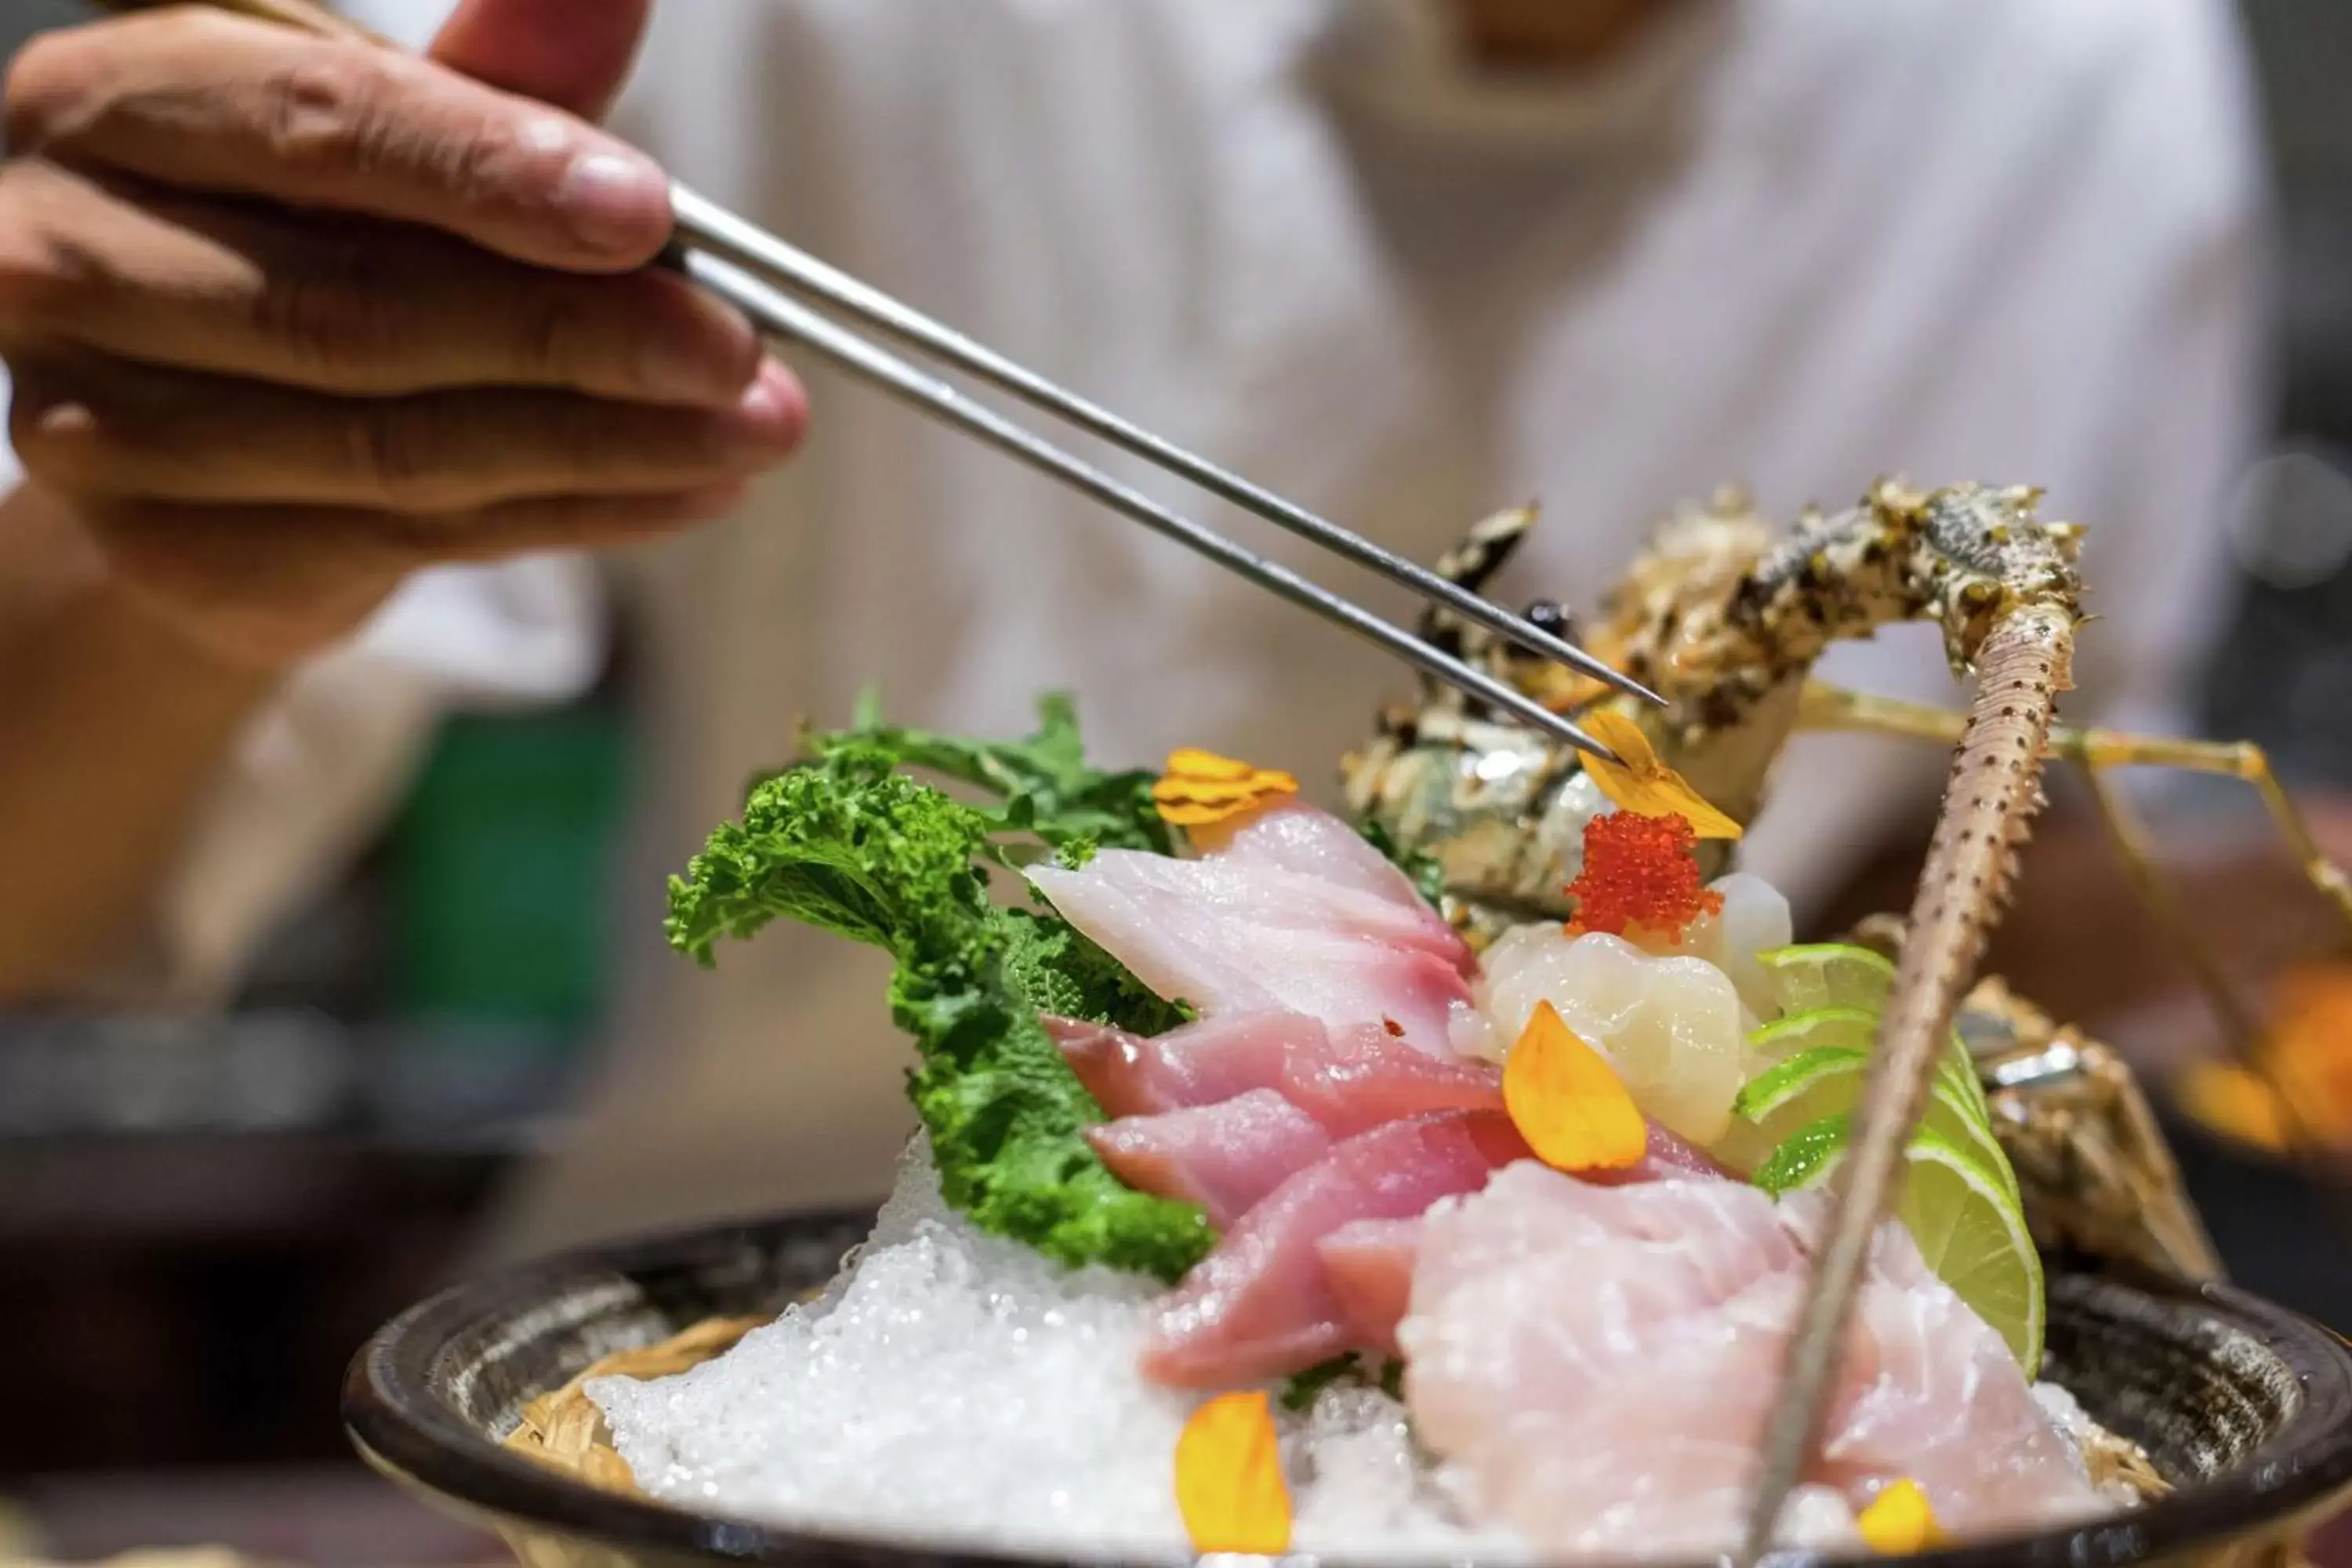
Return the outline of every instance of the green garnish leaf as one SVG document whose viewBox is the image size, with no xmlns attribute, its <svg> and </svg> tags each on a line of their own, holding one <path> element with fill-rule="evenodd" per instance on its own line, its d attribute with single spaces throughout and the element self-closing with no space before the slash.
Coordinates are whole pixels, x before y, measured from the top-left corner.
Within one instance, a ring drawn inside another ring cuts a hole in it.
<svg viewBox="0 0 2352 1568">
<path fill-rule="evenodd" d="M 1172 830 L 1160 816 L 1150 795 L 1155 775 L 1142 772 L 1106 773 L 1087 765 L 1072 700 L 1065 694 L 1049 694 L 1039 700 L 1039 729 L 1021 742 L 980 741 L 881 723 L 876 708 L 863 706 L 856 728 L 819 742 L 819 755 L 825 747 L 867 745 L 888 751 L 906 767 L 935 773 L 978 788 L 995 797 L 996 805 L 981 808 L 994 830 L 1033 834 L 1059 851 L 1077 847 L 1082 858 L 1105 846 L 1171 854 L 1175 849 Z"/>
<path fill-rule="evenodd" d="M 1287 1381 L 1278 1400 L 1285 1409 L 1296 1413 L 1307 1411 L 1324 1390 L 1342 1381 L 1360 1375 L 1361 1362 L 1357 1352 L 1346 1352 L 1296 1373 Z"/>
<path fill-rule="evenodd" d="M 1113 778 L 1085 771 L 1073 726 L 1017 765 L 1004 759 L 1022 750 L 930 738 L 901 746 L 906 732 L 874 729 L 814 741 L 812 760 L 755 784 L 738 822 L 722 825 L 669 889 L 669 942 L 708 966 L 719 940 L 747 937 L 782 916 L 888 951 L 898 962 L 889 992 L 893 1017 L 918 1045 L 909 1093 L 928 1131 L 945 1200 L 984 1229 L 1021 1240 L 1072 1267 L 1097 1263 L 1174 1280 L 1209 1248 L 1215 1237 L 1199 1208 L 1135 1192 L 1112 1176 L 1082 1138 L 1103 1117 L 1038 1021 L 1046 1011 L 1154 1034 L 1180 1021 L 1179 1009 L 1153 995 L 1109 955 L 1049 910 L 1004 908 L 990 900 L 982 860 L 1002 860 L 996 833 L 1030 830 L 1047 839 L 1066 823 L 1089 821 L 1070 837 L 1139 833 L 1108 803 L 1123 797 Z M 968 805 L 896 771 L 913 751 L 936 760 L 959 747 L 977 772 L 1022 776 L 1003 808 Z M 1069 721 L 1048 708 L 1045 734 Z"/>
<path fill-rule="evenodd" d="M 1376 1373 L 1367 1357 L 1350 1351 L 1292 1375 L 1278 1398 L 1284 1408 L 1297 1414 L 1308 1410 L 1324 1391 L 1343 1382 L 1378 1388 L 1391 1398 L 1402 1400 L 1403 1362 L 1391 1358 L 1382 1358 Z"/>
<path fill-rule="evenodd" d="M 1423 851 L 1401 847 L 1384 826 L 1368 818 L 1358 828 L 1366 841 L 1401 870 L 1432 908 L 1440 908 L 1446 889 L 1444 870 L 1435 858 Z"/>
</svg>

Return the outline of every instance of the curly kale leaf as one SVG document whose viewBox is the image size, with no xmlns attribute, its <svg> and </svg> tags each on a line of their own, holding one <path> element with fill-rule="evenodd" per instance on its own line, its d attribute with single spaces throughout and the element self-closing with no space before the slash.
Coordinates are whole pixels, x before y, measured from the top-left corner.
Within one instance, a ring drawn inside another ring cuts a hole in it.
<svg viewBox="0 0 2352 1568">
<path fill-rule="evenodd" d="M 723 937 L 747 938 L 781 915 L 899 954 L 932 950 L 992 909 L 973 857 L 988 830 L 982 815 L 895 773 L 892 755 L 878 749 L 844 746 L 830 751 L 822 762 L 772 775 L 752 787 L 740 822 L 720 825 L 681 878 L 672 878 L 667 933 L 672 944 L 709 967 L 715 942 Z"/>
<path fill-rule="evenodd" d="M 1181 1014 L 1145 990 L 1108 954 L 1052 914 L 994 905 L 976 860 L 989 857 L 1000 819 L 985 808 L 965 805 L 895 771 L 901 753 L 887 745 L 845 739 L 822 747 L 815 760 L 755 784 L 740 822 L 721 826 L 669 889 L 669 941 L 707 965 L 719 939 L 748 936 L 781 915 L 885 949 L 898 961 L 889 994 L 894 1019 L 916 1039 L 919 1062 L 909 1081 L 948 1201 L 986 1230 L 1022 1240 L 1067 1265 L 1098 1263 L 1175 1279 L 1207 1250 L 1214 1237 L 1199 1209 L 1129 1190 L 1100 1163 L 1081 1134 L 1104 1118 L 1038 1022 L 1040 1011 L 1055 1011 L 1151 1033 L 1170 1026 Z"/>
<path fill-rule="evenodd" d="M 858 722 L 852 730 L 817 742 L 819 756 L 833 747 L 875 746 L 891 752 L 903 766 L 929 772 L 974 787 L 992 797 L 992 804 L 979 807 L 995 833 L 1029 834 L 1057 850 L 1076 852 L 1080 865 L 1096 847 L 1113 847 L 1173 853 L 1173 836 L 1150 800 L 1153 775 L 1140 772 L 1105 773 L 1087 765 L 1072 703 L 1066 694 L 1048 694 L 1039 700 L 1039 728 L 1020 742 L 981 741 L 881 723 L 870 702 L 862 705 Z"/>
<path fill-rule="evenodd" d="M 1115 1025 L 1132 1033 L 1146 1036 L 1163 1033 L 1197 1016 L 1181 1004 L 1164 1001 L 1148 989 L 1108 952 L 1055 915 L 1033 910 L 1009 910 L 999 911 L 1015 939 L 1006 963 L 1014 984 L 1040 1012 Z"/>
</svg>

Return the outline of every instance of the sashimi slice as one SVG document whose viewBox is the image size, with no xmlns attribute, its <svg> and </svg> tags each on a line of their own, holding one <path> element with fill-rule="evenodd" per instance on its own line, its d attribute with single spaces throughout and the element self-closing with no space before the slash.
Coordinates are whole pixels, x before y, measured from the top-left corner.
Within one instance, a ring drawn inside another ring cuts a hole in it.
<svg viewBox="0 0 2352 1568">
<path fill-rule="evenodd" d="M 1431 1055 L 1379 1026 L 1357 1026 L 1335 1033 L 1304 1014 L 1251 1011 L 1200 1020 L 1156 1037 L 1139 1037 L 1108 1026 L 1048 1016 L 1044 1024 L 1087 1090 L 1112 1117 L 1155 1114 L 1221 1102 L 1254 1089 L 1274 1088 L 1342 1138 L 1406 1116 L 1452 1110 L 1501 1110 L 1500 1070 L 1484 1062 Z"/>
<path fill-rule="evenodd" d="M 1290 1177 L 1319 1159 L 1332 1144 L 1331 1136 L 1316 1121 L 1272 1089 L 1255 1089 L 1220 1103 L 1128 1118 L 1087 1132 L 1087 1142 L 1115 1176 L 1138 1191 L 1199 1205 L 1217 1229 L 1225 1229 Z"/>
<path fill-rule="evenodd" d="M 1401 1357 L 1397 1331 L 1409 1309 L 1411 1289 L 1423 1219 L 1415 1219 L 1357 1221 L 1339 1228 L 1318 1244 L 1327 1280 L 1339 1303 L 1355 1347 Z M 1649 1151 L 1643 1161 L 1631 1168 L 1586 1173 L 1580 1179 L 1609 1185 L 1706 1177 L 1724 1179 L 1724 1173 L 1662 1128 L 1651 1124 Z"/>
<path fill-rule="evenodd" d="M 1177 903 L 1231 918 L 1239 916 L 1267 931 L 1361 938 L 1426 952 L 1466 969 L 1467 949 L 1460 935 L 1417 897 L 1411 903 L 1266 859 L 1238 856 L 1190 859 L 1130 849 L 1100 850 L 1082 869 L 1045 864 L 1031 868 L 1031 879 L 1060 908 L 1062 900 L 1055 889 L 1097 880 L 1156 904 Z"/>
<path fill-rule="evenodd" d="M 2056 1521 L 2091 1507 L 2081 1490 L 2073 1446 L 2050 1426 L 2003 1340 L 1937 1279 L 1900 1226 L 1889 1226 L 1874 1258 L 1874 1278 L 1858 1302 L 1854 1356 L 1846 1372 L 1855 1389 L 1826 1436 L 1822 1452 L 1824 1479 L 1853 1489 L 1908 1474 L 1928 1493 L 1940 1517 L 1957 1525 L 1990 1530 L 2023 1520 Z M 1789 1219 L 1812 1245 L 1826 1229 L 1829 1202 L 1823 1194 L 1790 1200 Z M 2021 1434 L 2013 1440 L 1987 1445 L 1987 1431 Z"/>
<path fill-rule="evenodd" d="M 1355 828 L 1337 816 L 1292 797 L 1225 823 L 1187 830 L 1193 845 L 1209 858 L 1243 864 L 1262 865 L 1310 876 L 1378 896 L 1417 912 L 1428 912 L 1428 906 L 1412 881 Z"/>
<path fill-rule="evenodd" d="M 1807 1281 L 1811 1212 L 1732 1181 L 1671 1181 L 1610 1187 L 1574 1180 L 1528 1163 L 1500 1173 L 1476 1195 L 1436 1206 L 1423 1222 L 1408 1315 L 1397 1334 L 1408 1359 L 1407 1393 L 1418 1433 L 1446 1462 L 1475 1510 L 1507 1522 L 1543 1552 L 1716 1552 L 1736 1544 L 1757 1465 L 1757 1445 Z M 1890 1224 L 1876 1241 L 1843 1380 L 1832 1399 L 1824 1463 L 1810 1480 L 1797 1545 L 1850 1542 L 1852 1515 L 1878 1484 L 1908 1475 L 1922 1484 L 1946 1529 L 1973 1532 L 2037 1526 L 2094 1511 L 2097 1502 L 2068 1447 L 2041 1413 L 1999 1336 L 1928 1273 L 1900 1225 Z"/>
<path fill-rule="evenodd" d="M 1660 1180 L 1681 1176 L 1728 1179 L 1732 1173 L 1702 1150 L 1653 1121 L 1649 1122 L 1644 1159 L 1630 1172 L 1586 1172 L 1586 1179 L 1606 1184 L 1621 1184 L 1627 1180 Z"/>
<path fill-rule="evenodd" d="M 1047 1016 L 1042 1021 L 1087 1092 L 1113 1117 L 1150 1115 L 1220 1102 L 1254 1089 L 1278 1088 L 1284 1080 L 1287 1054 L 1295 1042 L 1320 1048 L 1326 1033 L 1318 1021 L 1300 1014 L 1256 1010 L 1201 1019 L 1152 1037 L 1140 1037 L 1108 1026 Z"/>
<path fill-rule="evenodd" d="M 1082 869 L 1033 867 L 1030 880 L 1055 909 L 1160 996 L 1190 1002 L 1209 1016 L 1235 1012 L 1279 1010 L 1307 1014 L 1331 1027 L 1392 1026 L 1420 1049 L 1451 1057 L 1450 1018 L 1470 1005 L 1467 952 L 1458 936 L 1425 906 L 1410 910 L 1387 898 L 1317 877 L 1244 860 L 1181 860 L 1139 851 L 1102 850 Z"/>
<path fill-rule="evenodd" d="M 1359 1220 L 1339 1227 L 1316 1245 L 1327 1280 L 1355 1347 L 1395 1357 L 1402 1354 L 1395 1333 L 1407 1312 L 1422 1219 L 1416 1218 Z"/>
<path fill-rule="evenodd" d="M 1282 1092 L 1339 1138 L 1351 1137 L 1382 1124 L 1412 1116 L 1452 1110 L 1502 1111 L 1501 1070 L 1483 1062 L 1427 1053 L 1379 1026 L 1360 1026 L 1293 1039 L 1285 1058 Z"/>
<path fill-rule="evenodd" d="M 1358 1220 L 1410 1218 L 1441 1198 L 1475 1191 L 1500 1166 L 1527 1156 L 1526 1145 L 1501 1114 L 1454 1112 L 1393 1122 L 1336 1145 L 1319 1161 L 1291 1177 L 1237 1223 L 1161 1303 L 1141 1360 L 1146 1376 L 1179 1387 L 1223 1387 L 1295 1373 L 1349 1347 L 1347 1317 L 1326 1279 L 1317 1244 L 1343 1226 Z"/>
</svg>

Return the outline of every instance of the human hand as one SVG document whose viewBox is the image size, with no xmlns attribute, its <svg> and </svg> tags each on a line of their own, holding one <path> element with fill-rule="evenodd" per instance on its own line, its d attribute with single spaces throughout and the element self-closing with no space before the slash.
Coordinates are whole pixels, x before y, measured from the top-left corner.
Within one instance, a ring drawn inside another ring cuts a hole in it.
<svg viewBox="0 0 2352 1568">
<path fill-rule="evenodd" d="M 619 0 L 580 6 L 566 46 L 601 35 L 605 62 L 527 58 L 517 16 L 540 0 L 474 0 L 445 31 L 441 63 L 186 8 L 50 34 L 20 55 L 5 92 L 9 160 L 0 170 L 0 349 L 16 380 L 11 437 L 29 474 L 68 504 L 121 594 L 218 657 L 274 668 L 341 637 L 417 566 L 633 540 L 726 511 L 749 479 L 789 454 L 805 416 L 801 391 L 740 316 L 674 276 L 646 268 L 670 234 L 665 178 L 649 160 L 530 91 L 593 114 L 619 77 L 644 7 Z"/>
</svg>

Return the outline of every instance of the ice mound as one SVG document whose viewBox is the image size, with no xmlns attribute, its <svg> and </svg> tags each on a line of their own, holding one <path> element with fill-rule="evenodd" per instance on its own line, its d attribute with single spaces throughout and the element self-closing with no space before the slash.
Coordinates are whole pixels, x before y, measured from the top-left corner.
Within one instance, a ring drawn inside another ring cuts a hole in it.
<svg viewBox="0 0 2352 1568">
<path fill-rule="evenodd" d="M 917 1142 L 872 1235 L 824 1297 L 751 1334 L 725 1356 L 674 1377 L 647 1382 L 604 1377 L 587 1385 L 640 1487 L 682 1505 L 801 1526 L 1017 1549 L 1187 1551 L 1172 1492 L 1172 1452 L 1194 1398 L 1145 1383 L 1136 1368 L 1157 1288 L 1150 1281 L 1102 1270 L 1067 1271 L 1019 1245 L 979 1233 L 944 1205 L 924 1146 Z M 1372 1390 L 1329 1389 L 1304 1417 L 1283 1417 L 1300 1550 L 1368 1555 L 1513 1552 L 1510 1540 L 1465 1530 L 1409 1438 L 1402 1405 Z"/>
</svg>

